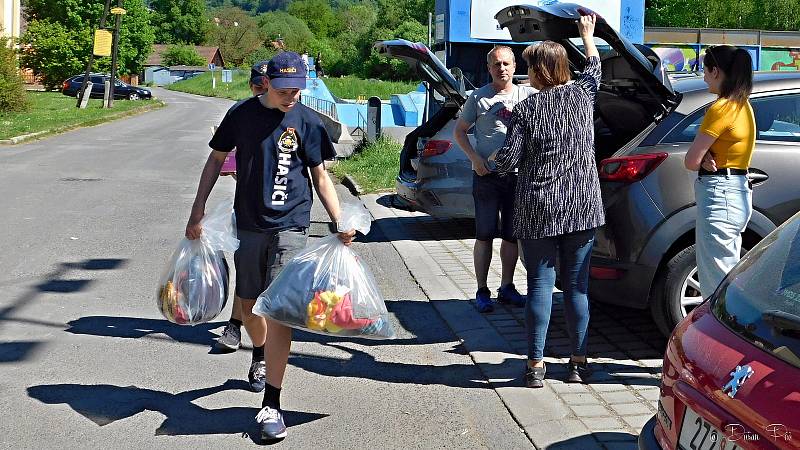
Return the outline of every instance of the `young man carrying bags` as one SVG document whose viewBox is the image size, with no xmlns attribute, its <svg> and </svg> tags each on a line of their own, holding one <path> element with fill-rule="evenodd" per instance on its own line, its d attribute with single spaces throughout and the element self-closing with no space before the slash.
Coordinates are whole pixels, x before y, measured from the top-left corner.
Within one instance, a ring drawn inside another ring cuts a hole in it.
<svg viewBox="0 0 800 450">
<path fill-rule="evenodd" d="M 280 393 L 291 344 L 291 329 L 253 314 L 252 308 L 257 298 L 292 257 L 305 246 L 310 219 L 313 186 L 332 221 L 338 223 L 340 216 L 340 206 L 333 184 L 324 167 L 323 161 L 336 155 L 331 142 L 317 114 L 299 102 L 300 90 L 305 88 L 307 72 L 301 56 L 293 52 L 281 52 L 270 60 L 266 72 L 267 93 L 249 99 L 225 117 L 209 144 L 213 149 L 202 172 L 197 194 L 186 229 L 186 238 L 197 239 L 202 232 L 200 221 L 204 214 L 206 201 L 214 185 L 226 153 L 236 148 L 237 184 L 234 205 L 240 246 L 235 255 L 236 279 L 236 295 L 242 306 L 243 322 L 254 346 L 253 367 L 260 371 L 266 358 L 266 383 L 262 408 L 257 417 L 261 427 L 262 440 L 282 439 L 287 433 L 280 406 Z M 347 245 L 352 241 L 355 230 L 339 232 L 338 237 Z"/>
</svg>

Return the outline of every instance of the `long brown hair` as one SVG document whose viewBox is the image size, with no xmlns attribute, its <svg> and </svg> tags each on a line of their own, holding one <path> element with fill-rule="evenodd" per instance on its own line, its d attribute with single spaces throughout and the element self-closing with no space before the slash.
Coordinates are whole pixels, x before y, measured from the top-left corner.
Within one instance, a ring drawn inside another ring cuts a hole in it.
<svg viewBox="0 0 800 450">
<path fill-rule="evenodd" d="M 529 67 L 533 71 L 533 75 L 540 84 L 545 87 L 560 85 L 568 82 L 571 78 L 569 67 L 569 62 L 566 50 L 561 44 L 551 41 L 544 41 L 540 43 L 528 46 L 523 52 L 522 55 Z"/>
<path fill-rule="evenodd" d="M 709 69 L 717 68 L 725 74 L 720 88 L 720 96 L 740 105 L 747 101 L 751 93 L 753 80 L 752 59 L 749 52 L 744 49 L 727 45 L 719 45 L 706 48 L 703 64 Z"/>
</svg>

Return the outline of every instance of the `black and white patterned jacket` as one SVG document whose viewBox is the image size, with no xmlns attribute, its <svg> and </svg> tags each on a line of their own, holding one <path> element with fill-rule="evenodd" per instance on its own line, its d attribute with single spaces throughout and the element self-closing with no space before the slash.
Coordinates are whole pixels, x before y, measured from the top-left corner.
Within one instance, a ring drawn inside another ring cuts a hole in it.
<svg viewBox="0 0 800 450">
<path fill-rule="evenodd" d="M 573 83 L 547 89 L 533 95 L 515 106 L 505 143 L 495 156 L 498 171 L 509 171 L 519 167 L 519 176 L 515 194 L 514 232 L 516 237 L 522 239 L 539 239 L 598 227 L 605 223 L 595 158 L 593 109 L 601 75 L 600 59 L 596 57 L 587 58 L 585 69 Z"/>
</svg>

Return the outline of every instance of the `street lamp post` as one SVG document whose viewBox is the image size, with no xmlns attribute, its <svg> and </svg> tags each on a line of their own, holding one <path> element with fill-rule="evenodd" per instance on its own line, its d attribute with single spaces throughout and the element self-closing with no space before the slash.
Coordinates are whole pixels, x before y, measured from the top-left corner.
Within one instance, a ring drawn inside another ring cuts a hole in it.
<svg viewBox="0 0 800 450">
<path fill-rule="evenodd" d="M 126 12 L 121 6 L 122 4 L 122 0 L 117 0 L 117 7 L 111 9 L 111 13 L 116 16 L 113 40 L 111 75 L 109 90 L 109 94 L 107 106 L 109 108 L 113 107 L 114 94 L 116 79 L 117 59 L 121 18 Z"/>
<path fill-rule="evenodd" d="M 80 108 L 83 98 L 91 69 L 93 65 L 95 53 L 92 51 L 88 62 L 86 68 L 83 80 L 79 91 L 77 97 L 77 102 L 76 107 Z M 103 14 L 101 18 L 98 30 L 104 29 L 107 16 L 109 12 L 110 4 L 111 0 L 106 0 Z"/>
</svg>

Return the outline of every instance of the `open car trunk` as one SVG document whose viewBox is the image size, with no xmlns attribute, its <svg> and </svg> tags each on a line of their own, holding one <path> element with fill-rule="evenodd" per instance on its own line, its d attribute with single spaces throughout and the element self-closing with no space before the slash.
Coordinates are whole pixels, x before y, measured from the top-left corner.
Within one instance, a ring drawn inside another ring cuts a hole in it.
<svg viewBox="0 0 800 450">
<path fill-rule="evenodd" d="M 601 159 L 609 156 L 624 147 L 637 144 L 647 133 L 678 104 L 680 96 L 674 92 L 657 55 L 646 47 L 634 45 L 615 31 L 602 17 L 598 16 L 594 36 L 605 42 L 598 42 L 601 55 L 602 76 L 595 107 L 595 131 L 597 158 Z M 556 3 L 543 6 L 520 5 L 503 8 L 495 16 L 501 27 L 508 28 L 514 41 L 523 42 L 550 40 L 558 42 L 566 48 L 572 70 L 578 72 L 584 68 L 586 58 L 582 50 L 572 39 L 580 38 L 577 23 L 581 15 L 594 14 L 591 10 L 572 3 Z"/>
<path fill-rule="evenodd" d="M 414 181 L 416 177 L 416 171 L 412 165 L 411 160 L 418 157 L 420 138 L 429 138 L 433 136 L 459 113 L 460 108 L 466 101 L 467 97 L 460 86 L 460 84 L 439 59 L 423 43 L 414 43 L 401 39 L 378 42 L 375 46 L 379 53 L 405 61 L 417 74 L 420 80 L 427 82 L 430 88 L 439 94 L 444 100 L 443 106 L 424 123 L 418 127 L 406 137 L 401 153 L 399 177 L 402 181 Z"/>
</svg>

